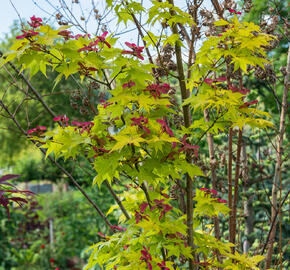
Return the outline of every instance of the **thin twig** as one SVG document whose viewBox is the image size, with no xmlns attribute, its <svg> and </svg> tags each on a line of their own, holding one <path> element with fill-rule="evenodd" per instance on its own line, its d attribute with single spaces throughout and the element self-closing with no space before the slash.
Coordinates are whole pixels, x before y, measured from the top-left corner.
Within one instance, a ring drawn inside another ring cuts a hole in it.
<svg viewBox="0 0 290 270">
<path fill-rule="evenodd" d="M 39 101 L 52 117 L 56 117 L 56 115 L 50 108 L 42 98 L 38 91 L 34 88 L 30 82 L 24 75 L 21 71 L 21 74 L 19 71 L 13 63 L 9 62 L 8 63 L 13 69 L 21 78 L 26 84 L 36 97 Z M 3 54 L 0 50 L 0 55 L 2 58 Z"/>
</svg>

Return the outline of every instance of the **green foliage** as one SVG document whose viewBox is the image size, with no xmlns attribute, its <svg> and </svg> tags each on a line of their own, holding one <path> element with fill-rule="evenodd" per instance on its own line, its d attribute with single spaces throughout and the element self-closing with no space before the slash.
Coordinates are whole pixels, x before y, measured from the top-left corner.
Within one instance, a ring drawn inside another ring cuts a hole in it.
<svg viewBox="0 0 290 270">
<path fill-rule="evenodd" d="M 93 115 L 87 109 L 87 104 L 83 104 L 89 93 L 94 102 L 99 102 L 103 94 L 101 89 L 95 89 L 88 85 L 83 85 L 79 90 L 80 80 L 79 76 L 71 77 L 67 80 L 61 80 L 61 83 L 53 89 L 54 83 L 58 73 L 48 66 L 42 64 L 41 67 L 45 67 L 46 71 L 46 77 L 40 72 L 33 76 L 30 80 L 31 85 L 36 89 L 45 101 L 48 106 L 57 114 L 64 114 L 68 115 L 74 120 L 82 121 L 86 119 L 87 115 Z M 13 70 L 8 64 L 5 67 L 0 69 L 0 81 L 3 91 L 5 88 L 5 94 L 2 98 L 5 103 L 9 103 L 9 109 L 14 113 L 17 108 L 16 119 L 26 131 L 35 126 L 36 121 L 39 126 L 54 126 L 51 116 L 43 112 L 43 107 L 35 97 L 29 88 L 28 91 L 29 97 L 26 96 L 27 86 L 19 76 L 17 71 Z M 0 144 L 3 154 L 0 158 L 0 165 L 2 168 L 14 165 L 19 160 L 24 159 L 27 154 L 35 156 L 37 151 L 15 127 L 12 121 L 8 118 L 2 117 L 0 126 L 1 130 L 0 135 Z M 20 25 L 15 23 L 11 29 L 11 33 L 1 40 L 0 50 L 5 53 L 12 44 L 19 32 Z M 24 76 L 28 79 L 30 75 L 29 72 L 24 70 Z M 23 105 L 18 107 L 19 103 Z"/>
<path fill-rule="evenodd" d="M 196 189 L 193 219 L 193 224 L 186 225 L 186 221 L 190 220 L 170 195 L 170 189 L 175 183 L 183 184 L 186 176 L 196 180 L 203 178 L 204 174 L 196 164 L 192 164 L 191 160 L 197 160 L 200 140 L 207 133 L 217 134 L 226 131 L 230 128 L 269 128 L 273 124 L 266 119 L 270 114 L 249 106 L 257 103 L 257 101 L 245 102 L 247 90 L 242 87 L 243 76 L 247 75 L 249 66 L 259 66 L 263 68 L 268 61 L 263 49 L 274 37 L 261 33 L 260 28 L 252 23 L 240 23 L 236 16 L 229 22 L 222 20 L 216 23 L 216 27 L 228 27 L 218 36 L 209 37 L 203 44 L 192 67 L 192 76 L 187 82 L 188 88 L 195 91 L 182 105 L 191 107 L 198 117 L 205 109 L 213 116 L 211 122 L 205 122 L 203 115 L 187 128 L 181 124 L 172 130 L 174 119 L 179 116 L 180 106 L 172 102 L 169 93 L 171 87 L 167 84 L 155 81 L 152 70 L 153 65 L 140 61 L 142 48 L 128 44 L 131 51 L 124 51 L 114 46 L 116 40 L 105 34 L 91 39 L 87 36 L 73 39 L 65 26 L 55 30 L 46 25 L 41 25 L 35 34 L 20 38 L 15 42 L 2 60 L 1 66 L 14 59 L 22 70 L 29 70 L 32 77 L 39 71 L 45 75 L 48 67 L 59 73 L 55 80 L 55 87 L 63 77 L 66 79 L 79 72 L 81 80 L 89 79 L 96 80 L 108 88 L 109 98 L 97 107 L 98 113 L 90 122 L 74 124 L 67 121 L 60 121 L 58 126 L 47 132 L 31 138 L 39 142 L 42 148 L 47 149 L 47 155 L 54 153 L 55 158 L 74 159 L 80 156 L 87 158 L 95 170 L 96 176 L 93 182 L 100 187 L 105 180 L 116 184 L 121 188 L 129 183 L 134 186 L 121 193 L 120 197 L 131 218 L 127 221 L 124 214 L 120 214 L 119 223 L 124 227 L 114 226 L 114 235 L 108 236 L 102 235 L 104 239 L 91 247 L 91 254 L 86 269 L 98 265 L 107 269 L 159 269 L 162 265 L 170 269 L 187 269 L 188 265 L 182 261 L 194 258 L 197 252 L 204 261 L 193 262 L 200 265 L 207 264 L 213 268 L 234 269 L 258 269 L 257 265 L 264 257 L 231 252 L 231 244 L 214 238 L 210 229 L 211 225 L 205 220 L 227 214 L 229 210 L 219 199 L 206 191 Z M 149 9 L 147 24 L 152 25 L 163 20 L 170 26 L 180 23 L 190 26 L 194 25 L 192 17 L 167 2 L 152 1 L 152 5 Z M 119 5 L 114 8 L 120 20 L 126 24 L 133 11 L 141 12 L 142 8 L 135 1 L 129 1 L 128 5 Z M 188 244 L 186 240 L 187 226 L 194 226 L 194 251 Z M 240 75 L 240 79 L 231 83 L 229 74 L 223 75 L 230 65 Z M 160 40 L 163 45 L 167 43 L 177 45 L 181 42 L 173 35 Z M 222 264 L 218 258 L 218 253 L 224 258 Z M 118 206 L 113 206 L 108 213 L 112 212 Z M 209 78 L 214 72 L 215 78 Z"/>
<path fill-rule="evenodd" d="M 105 234 L 108 230 L 103 224 L 99 217 L 95 215 L 79 193 L 71 190 L 67 192 L 43 194 L 37 196 L 38 203 L 34 200 L 26 207 L 12 210 L 9 221 L 4 208 L 0 209 L 1 224 L 0 227 L 0 245 L 1 249 L 0 258 L 0 269 L 8 269 L 19 270 L 28 268 L 38 270 L 49 269 L 58 267 L 61 269 L 71 269 L 73 261 L 75 267 L 80 267 L 83 263 L 80 258 L 87 259 L 87 254 L 82 255 L 85 249 L 99 239 L 97 232 L 102 230 Z M 102 198 L 103 203 L 102 208 L 107 209 L 112 202 L 107 191 L 102 189 L 98 190 L 94 189 L 94 193 L 92 190 L 88 191 L 89 195 L 97 194 L 98 198 Z M 52 248 L 49 243 L 49 219 L 53 219 L 54 241 L 54 245 Z M 113 223 L 116 218 L 112 215 L 111 220 Z M 80 209 L 76 213 L 75 209 Z M 78 258 L 75 263 L 75 258 Z M 53 263 L 50 262 L 53 258 Z"/>
</svg>

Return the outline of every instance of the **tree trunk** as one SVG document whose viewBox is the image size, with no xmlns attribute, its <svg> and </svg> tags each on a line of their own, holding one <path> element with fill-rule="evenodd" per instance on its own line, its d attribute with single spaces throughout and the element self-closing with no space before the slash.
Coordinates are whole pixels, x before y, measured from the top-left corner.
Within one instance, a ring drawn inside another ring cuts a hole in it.
<svg viewBox="0 0 290 270">
<path fill-rule="evenodd" d="M 272 260 L 273 246 L 275 241 L 277 218 L 276 220 L 277 215 L 276 212 L 278 211 L 277 206 L 277 195 L 278 191 L 279 181 L 281 177 L 282 157 L 282 153 L 283 139 L 285 131 L 285 125 L 286 115 L 288 107 L 287 102 L 287 97 L 289 89 L 289 85 L 290 63 L 290 48 L 288 48 L 288 55 L 287 60 L 286 75 L 284 81 L 284 88 L 283 95 L 281 112 L 280 119 L 280 124 L 279 133 L 277 137 L 277 159 L 276 163 L 272 189 L 271 213 L 271 223 L 273 226 L 269 239 L 268 243 L 268 249 L 266 259 L 266 269 L 270 268 Z"/>
<path fill-rule="evenodd" d="M 241 162 L 243 167 L 242 171 L 243 187 L 244 197 L 243 206 L 244 210 L 245 226 L 245 239 L 243 242 L 243 253 L 248 253 L 252 243 L 251 236 L 250 237 L 251 234 L 254 230 L 254 213 L 252 205 L 252 200 L 250 196 L 248 196 L 248 183 L 249 177 L 248 162 L 246 150 L 246 145 L 244 141 L 242 144 L 242 150 L 241 154 L 242 154 Z"/>
</svg>

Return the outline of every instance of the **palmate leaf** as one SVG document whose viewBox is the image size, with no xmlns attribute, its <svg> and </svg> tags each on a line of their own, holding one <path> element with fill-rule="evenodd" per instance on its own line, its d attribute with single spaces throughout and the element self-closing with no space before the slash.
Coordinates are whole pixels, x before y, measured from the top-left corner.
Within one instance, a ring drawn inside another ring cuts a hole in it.
<svg viewBox="0 0 290 270">
<path fill-rule="evenodd" d="M 56 68 L 56 72 L 57 71 L 65 76 L 65 78 L 66 80 L 69 76 L 78 72 L 79 67 L 77 63 L 78 62 L 64 62 Z"/>
<path fill-rule="evenodd" d="M 179 172 L 182 174 L 187 174 L 192 178 L 196 176 L 204 176 L 203 172 L 201 170 L 197 165 L 188 163 L 186 160 L 185 160 L 178 159 L 174 161 L 174 164 L 177 169 L 178 167 Z"/>
<path fill-rule="evenodd" d="M 229 22 L 222 19 L 221 20 L 214 22 L 214 25 L 218 26 L 222 26 L 230 24 L 229 23 Z"/>
<path fill-rule="evenodd" d="M 119 151 L 124 147 L 128 145 L 133 145 L 139 147 L 141 142 L 147 141 L 141 137 L 136 136 L 124 135 L 116 135 L 112 137 L 118 142 L 111 148 L 111 152 L 114 151 L 119 150 Z"/>
<path fill-rule="evenodd" d="M 109 154 L 104 155 L 99 157 L 96 157 L 93 163 L 94 168 L 97 173 L 97 175 L 94 179 L 93 181 L 93 185 L 98 184 L 99 188 L 100 187 L 103 181 L 107 180 L 110 182 L 115 178 L 119 179 L 119 169 L 118 171 L 119 165 L 119 160 L 120 156 L 116 151 L 115 153 Z"/>
<path fill-rule="evenodd" d="M 246 267 L 250 269 L 259 270 L 260 268 L 256 265 L 266 257 L 259 255 L 251 257 L 250 257 L 246 254 L 239 254 L 236 250 L 235 254 L 227 253 L 227 257 L 231 258 L 231 260 L 235 260 L 235 267 L 233 267 L 233 265 L 230 260 L 225 261 L 224 264 L 226 267 L 223 269 L 238 269 L 236 270 L 245 269 L 245 267 Z"/>
<path fill-rule="evenodd" d="M 154 33 L 153 33 L 149 31 L 147 33 L 149 34 L 147 35 L 143 38 L 144 42 L 145 40 L 147 44 L 146 45 L 147 47 L 151 45 L 154 47 L 155 47 L 158 42 L 160 38 L 159 36 L 154 35 Z M 167 36 L 164 35 L 162 36 L 161 35 L 161 39 L 163 37 L 163 38 Z"/>
</svg>

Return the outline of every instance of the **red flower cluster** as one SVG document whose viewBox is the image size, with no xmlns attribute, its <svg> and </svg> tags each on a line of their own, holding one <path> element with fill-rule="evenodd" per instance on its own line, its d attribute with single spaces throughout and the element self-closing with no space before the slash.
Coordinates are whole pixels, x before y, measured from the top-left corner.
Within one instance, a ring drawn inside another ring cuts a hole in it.
<svg viewBox="0 0 290 270">
<path fill-rule="evenodd" d="M 23 34 L 23 35 L 16 36 L 16 39 L 21 39 L 25 38 L 28 39 L 39 34 L 39 32 L 35 32 L 34 30 L 21 30 Z"/>
<path fill-rule="evenodd" d="M 101 156 L 105 153 L 109 153 L 110 151 L 102 147 L 99 148 L 95 146 L 92 147 L 96 154 L 94 157 L 95 159 L 97 156 Z"/>
<path fill-rule="evenodd" d="M 85 122 L 81 123 L 77 121 L 73 121 L 70 123 L 78 128 L 75 129 L 79 128 L 80 130 L 81 135 L 84 131 L 87 131 L 89 134 L 91 129 L 94 125 L 94 123 L 90 121 L 89 122 Z"/>
<path fill-rule="evenodd" d="M 240 108 L 240 109 L 249 107 L 251 105 L 257 104 L 258 102 L 258 100 L 255 100 L 250 102 L 246 102 L 238 108 Z"/>
<path fill-rule="evenodd" d="M 143 214 L 148 206 L 149 204 L 145 202 L 144 202 L 140 204 L 139 209 L 140 207 L 140 212 Z"/>
<path fill-rule="evenodd" d="M 205 192 L 209 194 L 211 193 L 212 194 L 216 195 L 217 193 L 217 191 L 213 189 L 201 188 L 200 189 L 200 190 Z"/>
<path fill-rule="evenodd" d="M 191 145 L 186 142 L 187 135 L 184 135 L 181 142 L 182 142 L 183 146 L 181 148 L 180 147 L 178 151 L 179 153 L 184 151 L 185 152 L 192 150 L 193 150 L 196 157 L 197 159 L 198 157 L 198 151 L 200 147 L 197 145 Z"/>
<path fill-rule="evenodd" d="M 89 45 L 79 49 L 78 52 L 85 51 L 98 51 L 98 47 L 97 49 L 96 47 L 99 42 L 101 42 L 107 45 L 109 49 L 110 47 L 111 49 L 111 45 L 105 40 L 105 38 L 108 33 L 109 32 L 105 32 L 101 35 L 103 36 L 97 36 L 97 39 L 94 41 L 89 43 Z"/>
<path fill-rule="evenodd" d="M 100 42 L 106 44 L 108 48 L 111 48 L 111 45 L 106 41 L 106 37 L 108 33 L 107 31 L 105 32 L 100 36 L 97 36 L 97 39 L 95 43 L 98 44 L 98 42 Z"/>
<path fill-rule="evenodd" d="M 204 82 L 209 85 L 212 86 L 213 83 L 222 82 L 226 81 L 226 77 L 220 77 L 215 79 L 207 78 L 205 79 Z"/>
<path fill-rule="evenodd" d="M 32 21 L 27 23 L 34 29 L 27 30 L 21 30 L 23 34 L 23 35 L 16 36 L 16 39 L 25 39 L 23 38 L 29 39 L 34 36 L 38 35 L 40 33 L 33 30 L 36 28 L 37 28 L 42 25 L 42 19 L 34 16 L 29 19 Z"/>
<path fill-rule="evenodd" d="M 137 190 L 139 189 L 139 186 L 131 184 L 127 185 L 124 186 L 128 189 L 126 190 L 131 190 L 129 189 L 133 188 Z"/>
<path fill-rule="evenodd" d="M 233 93 L 238 92 L 244 95 L 248 94 L 249 92 L 250 94 L 250 90 L 243 87 L 244 88 L 240 89 L 236 87 L 232 86 L 234 85 L 229 85 L 229 88 Z"/>
<path fill-rule="evenodd" d="M 218 198 L 217 201 L 220 203 L 227 203 L 227 201 L 223 199 Z"/>
<path fill-rule="evenodd" d="M 109 102 L 106 101 L 102 99 L 101 101 L 100 99 L 101 105 L 102 103 L 103 108 L 105 108 L 111 105 L 113 105 L 113 103 Z"/>
<path fill-rule="evenodd" d="M 205 192 L 207 194 L 213 194 L 211 195 L 216 196 L 218 192 L 215 190 L 214 189 L 200 188 L 200 190 Z M 217 198 L 216 201 L 220 203 L 227 203 L 227 201 L 219 198 Z"/>
<path fill-rule="evenodd" d="M 137 225 L 140 221 L 140 220 L 144 219 L 148 221 L 148 217 L 145 215 L 139 214 L 141 213 L 136 210 L 135 211 L 135 217 L 136 223 Z"/>
<path fill-rule="evenodd" d="M 31 27 L 36 28 L 42 25 L 42 20 L 43 19 L 34 16 L 30 17 L 31 22 L 28 22 L 28 23 Z"/>
<path fill-rule="evenodd" d="M 141 250 L 142 257 L 141 255 L 140 260 L 145 261 L 149 270 L 152 270 L 152 266 L 150 262 L 151 260 L 152 262 L 152 258 L 149 252 L 149 250 L 150 248 L 147 249 L 144 245 L 143 248 L 143 250 Z"/>
<path fill-rule="evenodd" d="M 58 32 L 58 36 L 59 35 L 63 36 L 65 40 L 67 40 L 74 37 L 74 36 L 70 34 L 73 32 L 66 30 L 60 30 L 62 31 Z"/>
<path fill-rule="evenodd" d="M 36 128 L 31 129 L 27 131 L 27 134 L 37 133 L 37 135 L 40 135 L 44 133 L 47 129 L 45 126 L 36 126 Z"/>
<path fill-rule="evenodd" d="M 97 232 L 99 233 L 97 234 L 103 238 L 107 239 L 108 237 L 102 233 L 101 232 Z"/>
<path fill-rule="evenodd" d="M 148 119 L 143 116 L 142 116 L 138 118 L 131 118 L 131 121 L 134 123 L 131 123 L 131 126 L 137 126 L 142 129 L 148 134 L 150 134 L 151 133 L 149 129 L 147 127 L 143 126 L 148 123 Z"/>
<path fill-rule="evenodd" d="M 229 12 L 234 14 L 241 15 L 242 13 L 241 12 L 237 12 L 237 11 L 233 9 L 229 9 Z"/>
<path fill-rule="evenodd" d="M 71 37 L 74 38 L 77 40 L 81 37 L 84 38 L 88 37 L 89 39 L 91 35 L 90 34 L 86 34 L 82 35 L 81 34 L 77 34 L 77 35 Z"/>
<path fill-rule="evenodd" d="M 113 225 L 109 227 L 113 230 L 117 230 L 121 232 L 125 231 L 128 229 L 121 227 L 119 227 L 115 225 Z"/>
<path fill-rule="evenodd" d="M 141 54 L 143 51 L 144 47 L 140 47 L 133 43 L 125 42 L 126 46 L 128 46 L 131 50 L 132 48 L 132 51 L 126 50 L 122 51 L 122 54 L 129 54 L 133 55 L 142 60 L 144 60 L 144 58 Z"/>
<path fill-rule="evenodd" d="M 86 67 L 83 63 L 79 62 L 78 63 L 79 67 L 80 66 L 79 70 L 82 74 L 86 76 L 90 75 L 90 72 L 93 71 L 97 71 L 97 69 L 93 67 Z"/>
<path fill-rule="evenodd" d="M 68 126 L 68 124 L 69 118 L 65 115 L 58 115 L 58 116 L 53 118 L 53 121 L 57 122 L 59 121 L 63 124 L 67 126 Z"/>
<path fill-rule="evenodd" d="M 155 204 L 156 205 L 152 206 L 151 210 L 153 210 L 157 208 L 159 209 L 163 209 L 162 210 L 160 214 L 159 219 L 160 221 L 162 217 L 168 212 L 173 209 L 173 207 L 167 204 L 164 204 L 164 199 L 158 200 L 156 199 L 154 200 Z"/>
<path fill-rule="evenodd" d="M 84 47 L 79 49 L 78 52 L 85 51 L 96 51 L 94 52 L 98 51 L 98 48 L 94 47 L 97 45 L 96 41 L 94 42 L 90 42 L 88 46 L 84 46 Z"/>
<path fill-rule="evenodd" d="M 170 268 L 166 267 L 166 262 L 164 261 L 161 262 L 163 263 L 157 263 L 157 264 L 160 268 L 162 270 L 170 270 Z"/>
<path fill-rule="evenodd" d="M 206 262 L 200 262 L 196 261 L 195 263 L 194 261 L 194 264 L 199 265 L 205 267 L 211 265 L 210 263 Z"/>
<path fill-rule="evenodd" d="M 148 86 L 144 91 L 149 91 L 152 96 L 156 99 L 158 97 L 159 99 L 162 93 L 164 94 L 168 93 L 168 92 L 170 89 L 170 85 L 166 83 L 165 83 L 161 85 L 157 84 L 153 84 Z"/>
<path fill-rule="evenodd" d="M 135 84 L 134 82 L 130 80 L 128 83 L 123 84 L 123 86 L 121 87 L 126 88 L 126 87 L 130 88 L 136 85 Z"/>
<path fill-rule="evenodd" d="M 157 119 L 156 121 L 161 125 L 162 131 L 163 132 L 165 132 L 172 137 L 174 137 L 173 131 L 169 128 L 166 122 L 167 121 L 165 121 L 161 119 Z"/>
</svg>

